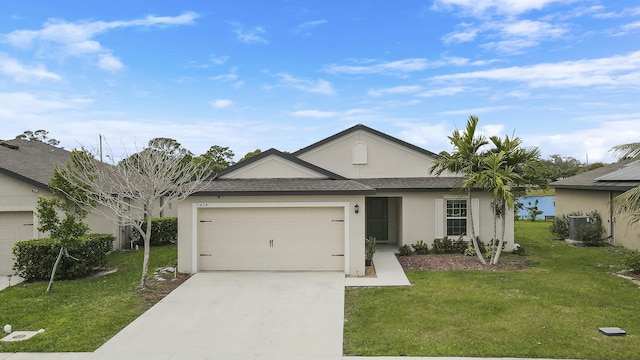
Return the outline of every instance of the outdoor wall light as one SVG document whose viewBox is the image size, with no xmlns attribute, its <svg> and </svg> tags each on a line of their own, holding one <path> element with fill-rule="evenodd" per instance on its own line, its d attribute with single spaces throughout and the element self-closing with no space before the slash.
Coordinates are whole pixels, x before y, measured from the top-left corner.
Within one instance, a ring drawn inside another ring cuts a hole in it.
<svg viewBox="0 0 640 360">
<path fill-rule="evenodd" d="M 355 213 L 358 214 L 359 212 L 359 208 L 360 208 L 358 204 L 357 203 L 354 207 Z"/>
</svg>

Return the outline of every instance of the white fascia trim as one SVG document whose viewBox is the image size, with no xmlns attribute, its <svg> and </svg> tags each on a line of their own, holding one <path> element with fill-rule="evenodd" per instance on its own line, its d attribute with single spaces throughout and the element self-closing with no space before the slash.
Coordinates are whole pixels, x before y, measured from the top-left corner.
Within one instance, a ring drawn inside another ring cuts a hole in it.
<svg viewBox="0 0 640 360">
<path fill-rule="evenodd" d="M 198 272 L 198 236 L 197 232 L 198 226 L 198 209 L 207 208 L 264 208 L 273 207 L 277 208 L 294 207 L 339 207 L 343 208 L 344 214 L 344 248 L 345 274 L 349 276 L 350 272 L 350 202 L 252 202 L 250 203 L 192 203 L 192 264 L 191 273 L 194 274 Z"/>
</svg>

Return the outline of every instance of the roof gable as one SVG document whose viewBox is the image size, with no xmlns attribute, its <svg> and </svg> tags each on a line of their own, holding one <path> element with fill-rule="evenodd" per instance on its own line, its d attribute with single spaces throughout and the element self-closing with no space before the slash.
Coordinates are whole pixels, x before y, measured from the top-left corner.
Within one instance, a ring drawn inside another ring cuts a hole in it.
<svg viewBox="0 0 640 360">
<path fill-rule="evenodd" d="M 437 154 L 360 124 L 292 153 L 301 159 L 351 179 L 374 178 L 407 178 L 432 176 L 429 171 L 439 157 Z"/>
<path fill-rule="evenodd" d="M 245 179 L 302 178 L 325 179 L 344 179 L 343 177 L 304 161 L 291 155 L 283 153 L 275 149 L 270 149 L 225 169 L 218 174 L 218 177 L 222 179 Z"/>
</svg>

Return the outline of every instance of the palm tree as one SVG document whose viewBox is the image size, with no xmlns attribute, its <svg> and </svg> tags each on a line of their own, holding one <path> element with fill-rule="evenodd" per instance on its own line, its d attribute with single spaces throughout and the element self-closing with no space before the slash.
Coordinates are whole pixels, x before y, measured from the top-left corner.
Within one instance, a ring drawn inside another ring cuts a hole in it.
<svg viewBox="0 0 640 360">
<path fill-rule="evenodd" d="M 498 264 L 504 242 L 507 210 L 512 209 L 519 192 L 517 189 L 525 185 L 535 185 L 545 189 L 549 186 L 544 176 L 544 168 L 540 159 L 540 151 L 537 147 L 525 148 L 521 147 L 522 141 L 519 137 L 513 137 L 505 136 L 504 140 L 496 135 L 490 138 L 494 148 L 488 151 L 486 164 L 490 174 L 495 176 L 495 181 L 491 182 L 484 181 L 484 188 L 494 194 L 494 229 L 498 217 L 502 219 L 502 232 L 496 252 L 492 254 L 491 264 Z M 490 154 L 502 154 L 498 160 L 498 156 L 491 158 Z M 496 235 L 494 231 L 494 240 Z"/>
<path fill-rule="evenodd" d="M 628 213 L 630 217 L 630 224 L 636 224 L 640 223 L 640 185 L 625 192 L 614 199 L 614 205 L 617 213 Z M 618 154 L 621 159 L 633 159 L 640 160 L 640 142 L 632 143 L 615 146 L 612 150 L 613 152 Z"/>
<path fill-rule="evenodd" d="M 506 225 L 506 214 L 508 209 L 513 209 L 516 196 L 512 189 L 512 184 L 516 184 L 521 182 L 521 178 L 519 174 L 515 172 L 514 166 L 508 165 L 505 151 L 495 152 L 489 151 L 484 160 L 483 169 L 470 175 L 467 180 L 476 184 L 493 195 L 493 200 L 491 204 L 494 221 L 493 232 L 493 237 L 491 243 L 491 257 L 490 264 L 497 264 L 499 259 L 504 241 L 504 232 Z M 497 224 L 498 218 L 502 218 L 502 234 L 497 245 L 496 242 L 498 240 L 497 231 Z"/>
<path fill-rule="evenodd" d="M 483 162 L 480 149 L 489 143 L 484 136 L 475 134 L 479 118 L 475 116 L 470 116 L 467 122 L 465 130 L 461 132 L 457 129 L 448 137 L 455 150 L 451 153 L 444 151 L 440 153 L 440 157 L 429 171 L 433 174 L 440 175 L 445 171 L 464 175 L 467 180 L 463 183 L 462 188 L 466 191 L 468 199 L 468 214 L 471 221 L 471 237 L 473 245 L 480 262 L 486 264 L 478 246 L 473 219 L 471 201 L 473 188 L 478 186 L 473 180 L 473 174 L 477 173 L 481 168 Z"/>
</svg>

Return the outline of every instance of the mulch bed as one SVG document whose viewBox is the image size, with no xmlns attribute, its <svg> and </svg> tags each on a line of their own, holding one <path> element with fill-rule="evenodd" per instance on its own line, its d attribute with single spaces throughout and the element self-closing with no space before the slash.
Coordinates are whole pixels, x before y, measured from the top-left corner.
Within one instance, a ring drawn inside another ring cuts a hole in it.
<svg viewBox="0 0 640 360">
<path fill-rule="evenodd" d="M 153 305 L 162 299 L 170 293 L 176 288 L 190 278 L 191 274 L 179 273 L 178 272 L 175 278 L 173 274 L 167 273 L 161 273 L 147 280 L 146 287 L 137 291 L 139 296 L 143 297 L 148 305 Z"/>
<path fill-rule="evenodd" d="M 460 254 L 436 254 L 420 255 L 414 254 L 407 256 L 396 256 L 403 269 L 405 270 L 480 270 L 487 271 L 510 270 L 519 270 L 528 268 L 528 260 L 526 256 L 519 256 L 508 254 L 503 254 L 500 259 L 498 265 L 485 265 L 481 264 L 476 256 L 467 256 Z"/>
</svg>

